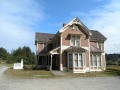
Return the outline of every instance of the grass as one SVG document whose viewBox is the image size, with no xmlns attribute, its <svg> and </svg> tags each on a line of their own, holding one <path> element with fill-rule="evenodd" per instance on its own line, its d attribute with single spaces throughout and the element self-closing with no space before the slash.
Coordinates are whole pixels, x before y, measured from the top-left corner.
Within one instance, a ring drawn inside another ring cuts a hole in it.
<svg viewBox="0 0 120 90">
<path fill-rule="evenodd" d="M 5 75 L 6 75 L 11 78 L 54 78 L 58 76 L 54 76 L 50 71 L 44 70 L 16 70 L 9 68 L 9 69 L 5 71 Z M 107 66 L 106 69 L 106 71 L 102 72 L 92 72 L 83 74 L 79 73 L 75 73 L 75 74 L 71 72 L 62 72 L 66 74 L 67 75 L 61 77 L 65 78 L 69 77 L 67 78 L 71 77 L 69 78 L 73 77 L 71 78 L 79 77 L 98 77 L 113 76 L 120 76 L 120 66 Z"/>
<path fill-rule="evenodd" d="M 120 66 L 107 66 L 106 68 L 109 70 L 116 70 L 120 71 Z"/>
<path fill-rule="evenodd" d="M 13 64 L 9 64 L 3 63 L 1 64 L 0 65 L 1 66 L 6 66 L 11 68 L 12 66 L 13 68 Z"/>
<path fill-rule="evenodd" d="M 106 73 L 110 75 L 116 76 L 120 76 L 120 66 L 107 66 L 106 69 Z"/>
<path fill-rule="evenodd" d="M 5 75 L 7 75 L 7 77 L 14 78 L 53 78 L 54 76 L 50 71 L 44 70 L 15 70 L 11 68 L 10 68 L 5 71 Z"/>
</svg>

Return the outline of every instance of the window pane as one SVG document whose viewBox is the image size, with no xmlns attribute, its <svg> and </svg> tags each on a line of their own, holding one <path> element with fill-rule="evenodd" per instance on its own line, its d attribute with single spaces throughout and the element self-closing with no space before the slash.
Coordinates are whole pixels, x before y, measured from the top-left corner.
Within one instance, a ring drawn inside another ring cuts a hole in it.
<svg viewBox="0 0 120 90">
<path fill-rule="evenodd" d="M 79 54 L 79 66 L 82 67 L 83 65 L 82 54 Z"/>
<path fill-rule="evenodd" d="M 71 39 L 71 45 L 74 46 L 75 46 L 75 36 L 72 36 Z"/>
<path fill-rule="evenodd" d="M 75 54 L 74 57 L 75 63 L 75 67 L 78 67 L 78 54 Z"/>
<path fill-rule="evenodd" d="M 98 57 L 98 66 L 101 66 L 101 58 L 99 54 Z"/>
<path fill-rule="evenodd" d="M 76 46 L 79 46 L 80 42 L 80 37 L 78 36 L 76 36 Z"/>
<path fill-rule="evenodd" d="M 93 66 L 93 64 L 92 55 L 90 55 L 91 66 Z"/>
<path fill-rule="evenodd" d="M 72 67 L 73 66 L 72 61 L 72 54 L 69 54 L 69 67 Z"/>
<path fill-rule="evenodd" d="M 93 55 L 93 60 L 94 64 L 93 62 L 94 66 L 97 66 L 97 59 L 96 55 Z"/>
<path fill-rule="evenodd" d="M 98 42 L 98 48 L 101 49 L 101 44 L 102 43 Z"/>
</svg>

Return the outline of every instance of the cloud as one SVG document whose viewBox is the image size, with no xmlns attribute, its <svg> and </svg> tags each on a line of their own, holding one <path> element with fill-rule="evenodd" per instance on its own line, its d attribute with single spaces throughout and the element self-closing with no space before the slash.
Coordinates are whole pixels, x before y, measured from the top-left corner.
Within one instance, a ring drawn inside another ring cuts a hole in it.
<svg viewBox="0 0 120 90">
<path fill-rule="evenodd" d="M 111 0 L 110 2 L 105 5 L 101 7 L 99 7 L 94 10 L 92 10 L 86 13 L 82 13 L 82 14 L 79 12 L 73 12 L 73 14 L 75 14 L 79 16 L 79 17 L 83 17 L 85 21 L 86 25 L 90 27 L 90 29 L 94 29 L 92 30 L 96 29 L 100 31 L 101 33 L 107 37 L 107 41 L 105 43 L 105 47 L 106 53 L 120 53 L 120 23 L 119 25 L 120 21 L 120 1 L 118 0 Z"/>
<path fill-rule="evenodd" d="M 43 8 L 41 4 L 37 4 L 39 3 L 35 0 L 0 0 L 0 47 L 2 47 L 6 48 L 9 52 L 13 49 L 15 49 L 19 47 L 20 46 L 25 46 L 23 45 L 29 46 L 31 47 L 33 51 L 35 51 L 34 40 L 34 35 L 35 31 L 33 30 L 35 25 L 36 24 L 41 21 L 43 20 L 45 14 L 43 12 Z"/>
</svg>

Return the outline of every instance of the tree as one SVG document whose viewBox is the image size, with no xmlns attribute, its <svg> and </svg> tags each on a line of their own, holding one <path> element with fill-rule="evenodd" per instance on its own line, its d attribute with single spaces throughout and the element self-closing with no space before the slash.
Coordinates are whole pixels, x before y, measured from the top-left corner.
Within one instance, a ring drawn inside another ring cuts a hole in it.
<svg viewBox="0 0 120 90">
<path fill-rule="evenodd" d="M 1 47 L 0 48 L 0 58 L 3 60 L 7 60 L 8 53 L 7 50 Z"/>
<path fill-rule="evenodd" d="M 14 62 L 19 62 L 22 58 L 24 63 L 25 64 L 34 64 L 35 59 L 35 55 L 31 50 L 29 47 L 23 46 L 25 47 L 20 48 L 22 47 L 20 47 L 12 52 L 12 56 L 14 57 Z"/>
</svg>

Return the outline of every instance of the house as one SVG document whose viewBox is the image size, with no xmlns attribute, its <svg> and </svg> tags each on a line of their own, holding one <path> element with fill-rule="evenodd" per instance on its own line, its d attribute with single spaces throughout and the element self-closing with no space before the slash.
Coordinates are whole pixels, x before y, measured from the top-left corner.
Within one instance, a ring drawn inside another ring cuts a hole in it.
<svg viewBox="0 0 120 90">
<path fill-rule="evenodd" d="M 37 58 L 36 63 L 37 67 L 41 68 L 45 68 L 49 70 L 55 70 L 66 71 L 76 73 L 82 73 L 96 71 L 104 71 L 106 66 L 105 55 L 104 46 L 104 42 L 108 39 L 98 31 L 96 30 L 90 30 L 76 17 L 68 23 L 67 24 L 63 24 L 63 27 L 55 34 L 43 33 L 39 33 L 37 32 L 35 36 L 36 54 Z"/>
</svg>

